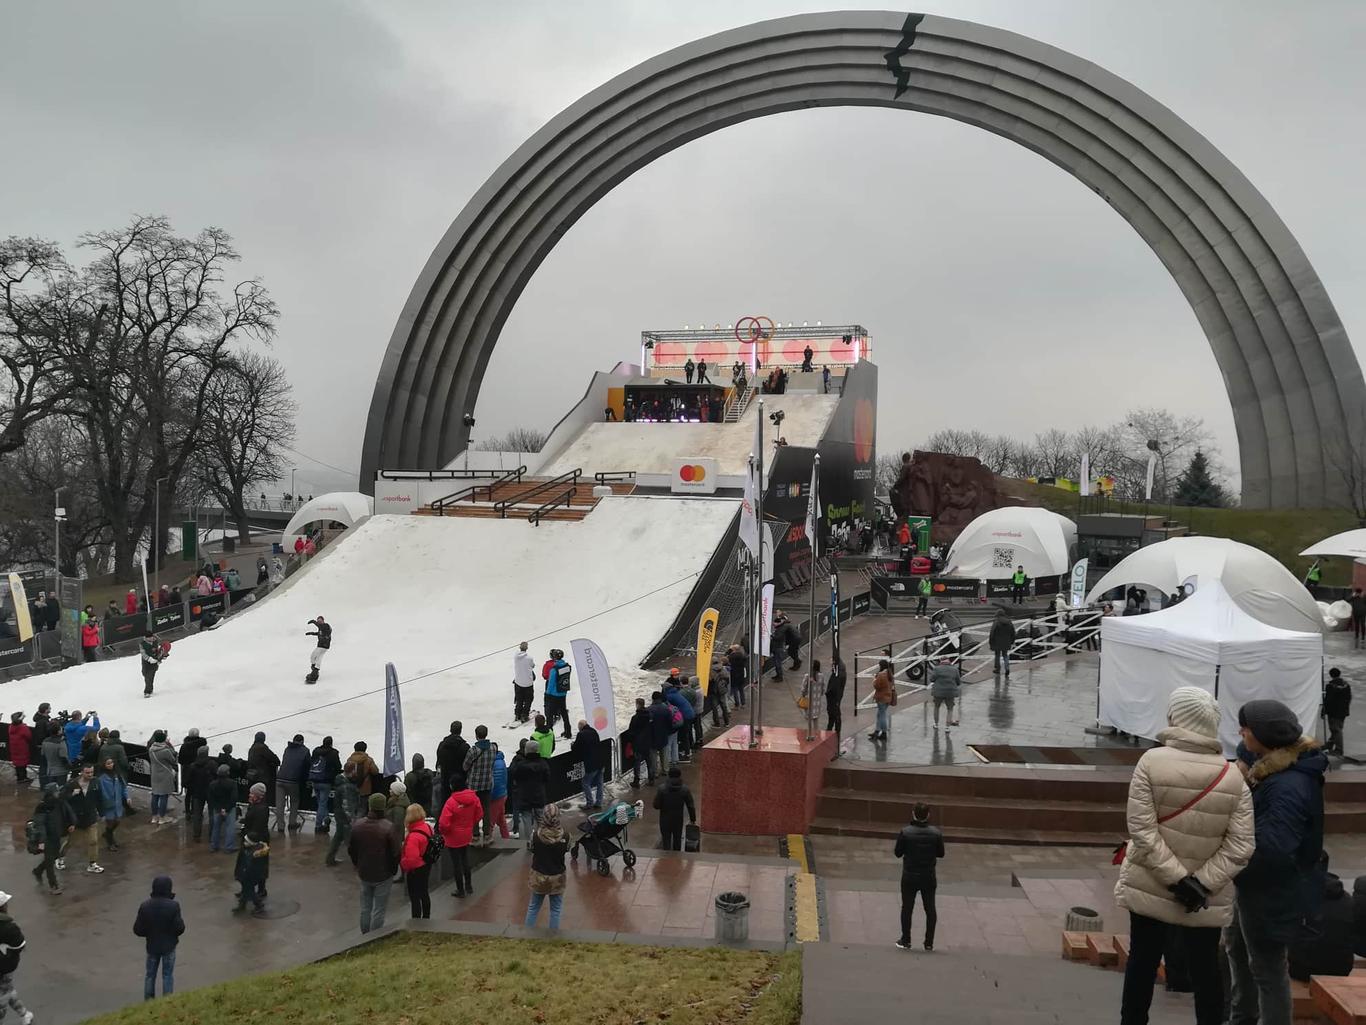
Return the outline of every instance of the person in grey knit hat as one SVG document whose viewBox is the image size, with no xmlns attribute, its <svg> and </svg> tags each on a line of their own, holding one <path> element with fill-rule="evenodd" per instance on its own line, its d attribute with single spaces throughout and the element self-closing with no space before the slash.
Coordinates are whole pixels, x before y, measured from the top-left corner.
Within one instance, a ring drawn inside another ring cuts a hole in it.
<svg viewBox="0 0 1366 1025">
<path fill-rule="evenodd" d="M 1323 891 L 1320 863 L 1323 832 L 1323 783 L 1328 761 L 1316 740 L 1301 734 L 1301 724 L 1288 706 L 1274 699 L 1248 702 L 1240 709 L 1238 763 L 1251 789 L 1255 823 L 1255 850 L 1245 869 L 1235 877 L 1236 898 L 1233 920 L 1224 930 L 1224 944 L 1232 978 L 1230 1025 L 1291 1025 L 1292 1003 L 1287 961 L 1287 944 L 1298 936 L 1306 918 L 1313 914 Z"/>
</svg>

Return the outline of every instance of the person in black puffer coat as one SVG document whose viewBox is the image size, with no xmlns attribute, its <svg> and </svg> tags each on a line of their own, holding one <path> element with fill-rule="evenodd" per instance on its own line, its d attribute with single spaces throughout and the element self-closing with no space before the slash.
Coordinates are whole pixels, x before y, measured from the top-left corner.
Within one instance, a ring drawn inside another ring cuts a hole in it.
<svg viewBox="0 0 1366 1025">
<path fill-rule="evenodd" d="M 935 897 L 937 886 L 937 861 L 945 856 L 943 837 L 939 829 L 929 824 L 929 806 L 923 803 L 918 803 L 912 808 L 912 822 L 899 832 L 894 851 L 895 856 L 902 859 L 902 871 L 901 936 L 897 945 L 905 950 L 911 946 L 911 928 L 915 897 L 920 895 L 926 918 L 924 948 L 932 951 L 937 920 Z"/>
<path fill-rule="evenodd" d="M 194 763 L 197 751 L 201 748 L 207 748 L 207 740 L 201 737 L 197 728 L 190 728 L 187 733 L 179 748 L 178 757 L 181 778 L 184 782 L 190 766 Z"/>
<path fill-rule="evenodd" d="M 193 842 L 199 842 L 202 837 L 204 814 L 209 794 L 209 789 L 217 774 L 217 764 L 210 759 L 207 745 L 201 745 L 196 750 L 196 758 L 182 774 L 186 795 L 186 820 Z"/>
<path fill-rule="evenodd" d="M 1325 851 L 1321 861 L 1325 885 L 1322 904 L 1318 914 L 1311 923 L 1311 928 L 1290 944 L 1288 952 L 1289 975 L 1293 979 L 1307 983 L 1312 975 L 1346 976 L 1351 974 L 1354 966 L 1355 919 L 1353 901 L 1349 899 L 1340 878 L 1327 870 L 1328 856 Z"/>
<path fill-rule="evenodd" d="M 421 753 L 415 753 L 412 757 L 412 769 L 404 776 L 403 781 L 410 803 L 421 805 L 426 815 L 433 815 L 433 805 L 435 773 L 425 767 L 425 759 Z"/>
<path fill-rule="evenodd" d="M 1323 783 L 1328 760 L 1316 741 L 1303 735 L 1295 714 L 1280 701 L 1259 700 L 1246 703 L 1238 712 L 1242 742 L 1238 749 L 1238 763 L 1252 791 L 1256 849 L 1246 867 L 1235 877 L 1236 897 L 1233 921 L 1225 928 L 1224 943 L 1231 974 L 1231 1021 L 1290 1021 L 1292 1001 L 1287 966 L 1287 946 L 1317 914 L 1324 894 L 1323 872 L 1319 869 L 1323 832 Z"/>
<path fill-rule="evenodd" d="M 21 954 L 27 943 L 22 931 L 9 913 L 10 894 L 0 892 L 0 1005 L 14 1012 L 20 1025 L 28 1025 L 33 1019 L 33 1015 L 20 1000 L 13 985 L 13 976 L 18 968 Z"/>
<path fill-rule="evenodd" d="M 519 818 L 522 827 L 520 831 L 526 840 L 527 848 L 531 848 L 532 838 L 540 812 L 547 802 L 547 792 L 549 784 L 549 769 L 545 760 L 541 757 L 539 744 L 534 740 L 529 740 L 524 744 L 521 761 L 514 760 L 514 765 L 509 768 L 509 787 L 515 788 Z"/>
<path fill-rule="evenodd" d="M 660 812 L 661 849 L 678 851 L 682 849 L 683 817 L 685 809 L 690 823 L 696 823 L 696 810 L 690 790 L 682 781 L 680 768 L 676 766 L 669 769 L 666 784 L 657 791 L 653 800 L 653 807 Z"/>
</svg>

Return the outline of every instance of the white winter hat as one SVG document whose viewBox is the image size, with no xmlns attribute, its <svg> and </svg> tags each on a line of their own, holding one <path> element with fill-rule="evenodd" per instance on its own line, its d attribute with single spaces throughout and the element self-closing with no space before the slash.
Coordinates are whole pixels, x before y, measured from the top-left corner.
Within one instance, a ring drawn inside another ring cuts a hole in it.
<svg viewBox="0 0 1366 1025">
<path fill-rule="evenodd" d="M 1217 738 L 1220 716 L 1218 706 L 1210 693 L 1198 687 L 1184 686 L 1174 690 L 1169 698 L 1168 709 L 1168 720 L 1171 725 L 1211 738 Z"/>
<path fill-rule="evenodd" d="M 8 893 L 0 890 L 0 908 L 5 907 L 12 900 L 12 896 Z"/>
<path fill-rule="evenodd" d="M 390 794 L 393 796 L 406 795 L 406 785 L 400 780 L 396 780 L 392 782 L 390 789 Z"/>
</svg>

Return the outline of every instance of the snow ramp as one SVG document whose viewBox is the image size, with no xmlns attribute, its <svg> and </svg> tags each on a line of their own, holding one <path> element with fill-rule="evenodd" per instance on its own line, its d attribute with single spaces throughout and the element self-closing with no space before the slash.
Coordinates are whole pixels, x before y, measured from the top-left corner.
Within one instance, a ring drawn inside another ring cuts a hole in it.
<svg viewBox="0 0 1366 1025">
<path fill-rule="evenodd" d="M 227 740 L 241 757 L 260 728 L 277 753 L 296 732 L 312 747 L 328 734 L 344 752 L 363 739 L 378 760 L 383 749 L 385 663 L 394 662 L 400 678 L 407 754 L 422 752 L 430 765 L 451 720 L 462 719 L 468 739 L 482 722 L 505 750 L 530 730 L 509 728 L 512 718 L 512 655 L 519 642 L 526 639 L 539 667 L 551 646 L 569 650 L 571 637 L 597 640 L 612 665 L 620 728 L 624 728 L 637 695 L 658 684 L 637 666 L 678 616 L 734 517 L 738 502 L 724 499 L 623 496 L 603 499 L 582 522 L 547 522 L 533 528 L 524 520 L 379 515 L 368 518 L 266 600 L 224 621 L 218 629 L 180 640 L 157 675 L 154 697 L 144 701 L 137 657 L 81 665 L 5 685 L 6 709 L 29 712 L 44 700 L 58 708 L 99 710 L 103 722 L 137 744 L 162 727 L 176 740 L 196 726 L 216 750 Z M 308 621 L 321 613 L 334 629 L 318 685 L 304 684 L 313 642 Z M 583 712 L 577 687 L 568 702 L 572 718 Z"/>
</svg>

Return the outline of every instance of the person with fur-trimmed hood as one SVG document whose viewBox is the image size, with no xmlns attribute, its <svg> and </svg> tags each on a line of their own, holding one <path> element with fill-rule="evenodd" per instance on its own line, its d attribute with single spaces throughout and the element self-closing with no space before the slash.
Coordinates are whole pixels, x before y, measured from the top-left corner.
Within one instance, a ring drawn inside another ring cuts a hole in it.
<svg viewBox="0 0 1366 1025">
<path fill-rule="evenodd" d="M 1255 850 L 1245 869 L 1235 877 L 1236 899 L 1233 919 L 1223 934 L 1232 978 L 1230 1025 L 1277 1025 L 1291 1022 L 1292 1002 L 1287 963 L 1287 945 L 1299 935 L 1303 923 L 1316 913 L 1325 888 L 1320 863 L 1324 820 L 1323 787 L 1328 761 L 1317 741 L 1302 734 L 1301 725 L 1289 707 L 1276 700 L 1257 700 L 1246 703 L 1238 713 L 1240 743 L 1237 764 L 1251 788 L 1255 825 Z"/>
<path fill-rule="evenodd" d="M 1218 737 L 1220 711 L 1212 695 L 1199 687 L 1179 687 L 1170 694 L 1167 712 L 1168 726 L 1157 735 L 1163 746 L 1147 751 L 1136 765 L 1128 792 L 1127 815 L 1129 837 L 1115 891 L 1116 905 L 1129 911 L 1131 952 L 1126 966 L 1120 1018 L 1125 1023 L 1147 1021 L 1157 969 L 1173 933 L 1178 934 L 1192 984 L 1197 1022 L 1221 1020 L 1223 992 L 1219 962 L 1220 928 L 1232 921 L 1234 896 L 1233 877 L 1247 864 L 1254 847 L 1252 799 L 1242 778 L 1223 757 Z"/>
</svg>

